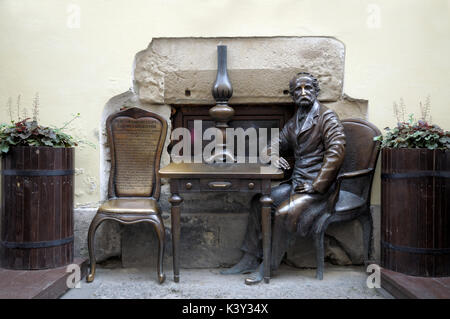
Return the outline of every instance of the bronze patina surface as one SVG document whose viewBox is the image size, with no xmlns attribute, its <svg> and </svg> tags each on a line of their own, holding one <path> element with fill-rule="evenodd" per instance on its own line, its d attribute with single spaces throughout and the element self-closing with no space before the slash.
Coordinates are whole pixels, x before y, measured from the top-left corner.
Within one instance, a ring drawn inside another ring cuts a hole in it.
<svg viewBox="0 0 450 319">
<path fill-rule="evenodd" d="M 270 204 L 271 180 L 284 178 L 284 174 L 282 170 L 272 166 L 257 164 L 236 164 L 218 163 L 214 164 L 196 163 L 172 163 L 160 170 L 160 176 L 170 178 L 170 185 L 172 195 L 169 200 L 172 206 L 171 210 L 173 255 L 174 281 L 178 282 L 180 277 L 179 272 L 179 255 L 180 225 L 181 205 L 183 198 L 179 195 L 182 193 L 203 192 L 207 191 L 214 192 L 220 192 L 227 191 L 256 193 L 264 195 L 261 201 L 262 206 L 258 213 L 261 214 L 263 240 L 264 252 L 270 260 L 270 234 L 271 230 L 270 223 Z M 266 267 L 264 275 L 265 282 L 269 283 L 270 273 L 270 268 Z"/>
<path fill-rule="evenodd" d="M 118 116 L 110 123 L 111 129 L 114 156 L 115 160 L 115 174 L 114 193 L 118 196 L 150 196 L 152 193 L 152 188 L 154 183 L 155 159 L 158 150 L 157 148 L 160 138 L 162 130 L 162 125 L 159 120 L 147 117 L 134 119 L 124 116 Z"/>
<path fill-rule="evenodd" d="M 161 177 L 180 178 L 187 178 L 185 177 L 198 178 L 206 177 L 215 178 L 225 177 L 232 178 L 244 178 L 265 179 L 270 178 L 279 179 L 283 174 L 282 170 L 273 166 L 249 163 L 216 163 L 212 164 L 200 163 L 171 163 L 159 171 Z"/>
<path fill-rule="evenodd" d="M 270 205 L 264 194 L 254 199 L 249 218 L 246 236 L 242 248 L 245 253 L 241 261 L 233 267 L 224 273 L 228 274 L 241 273 L 250 269 L 257 270 L 244 283 L 253 284 L 260 282 L 263 278 L 267 268 L 277 269 L 286 251 L 295 238 L 295 233 L 305 236 L 311 233 L 314 223 L 324 213 L 327 202 L 333 191 L 336 178 L 344 158 L 345 150 L 345 138 L 344 129 L 336 114 L 319 103 L 317 97 L 320 90 L 317 79 L 309 73 L 301 72 L 292 78 L 289 84 L 291 97 L 298 108 L 296 113 L 285 125 L 280 133 L 279 139 L 272 141 L 272 148 L 277 147 L 282 151 L 289 148 L 293 151 L 295 160 L 293 171 L 289 183 L 284 183 L 272 189 L 270 196 L 272 200 Z M 272 238 L 270 259 L 262 247 L 261 242 L 261 231 L 264 227 L 261 222 L 259 211 L 265 206 L 269 206 L 273 217 Z M 275 165 L 286 170 L 290 168 L 289 162 L 282 157 L 274 160 Z"/>
<path fill-rule="evenodd" d="M 108 191 L 108 200 L 100 206 L 90 226 L 88 236 L 88 245 L 90 260 L 90 273 L 87 277 L 87 282 L 94 281 L 96 264 L 94 250 L 94 243 L 95 231 L 104 220 L 113 220 L 123 224 L 132 224 L 140 222 L 147 222 L 153 225 L 159 239 L 157 269 L 159 282 L 162 283 L 165 279 L 163 268 L 163 262 L 165 230 L 158 203 L 160 192 L 160 183 L 159 168 L 162 149 L 165 141 L 167 130 L 167 123 L 160 115 L 137 108 L 131 108 L 111 115 L 106 122 L 106 126 L 111 157 L 111 166 Z"/>
<path fill-rule="evenodd" d="M 226 149 L 226 130 L 229 126 L 228 122 L 229 122 L 235 113 L 234 108 L 228 105 L 228 100 L 232 97 L 233 91 L 230 79 L 229 80 L 227 69 L 227 46 L 223 45 L 217 45 L 218 63 L 218 67 L 216 79 L 212 88 L 212 94 L 217 104 L 208 111 L 211 117 L 215 122 L 217 130 L 221 131 L 223 138 L 224 136 L 223 143 L 219 144 L 221 148 L 221 151 L 205 161 L 208 163 L 229 160 L 235 161 L 234 155 Z"/>
<path fill-rule="evenodd" d="M 328 200 L 327 206 L 320 218 L 314 223 L 312 235 L 315 242 L 317 266 L 316 277 L 323 280 L 324 260 L 324 236 L 327 228 L 330 224 L 343 222 L 358 219 L 362 226 L 363 232 L 364 261 L 369 262 L 371 248 L 372 228 L 372 218 L 370 210 L 370 203 L 372 182 L 379 152 L 378 143 L 372 139 L 382 133 L 373 124 L 361 119 L 343 119 L 342 124 L 344 128 L 347 142 L 345 158 L 338 175 L 335 185 L 335 189 Z"/>
</svg>

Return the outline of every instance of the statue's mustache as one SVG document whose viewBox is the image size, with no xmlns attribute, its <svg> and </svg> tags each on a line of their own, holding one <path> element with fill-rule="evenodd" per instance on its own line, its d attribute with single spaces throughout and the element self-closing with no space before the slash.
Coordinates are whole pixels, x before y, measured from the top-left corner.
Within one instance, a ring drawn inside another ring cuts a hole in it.
<svg viewBox="0 0 450 319">
<path fill-rule="evenodd" d="M 305 104 L 314 102 L 313 101 L 313 97 L 309 96 L 301 96 L 298 100 L 299 102 L 303 104 L 303 103 Z"/>
<path fill-rule="evenodd" d="M 299 100 L 313 100 L 313 98 L 314 98 L 312 94 L 306 93 L 308 94 L 301 95 L 296 98 Z"/>
</svg>

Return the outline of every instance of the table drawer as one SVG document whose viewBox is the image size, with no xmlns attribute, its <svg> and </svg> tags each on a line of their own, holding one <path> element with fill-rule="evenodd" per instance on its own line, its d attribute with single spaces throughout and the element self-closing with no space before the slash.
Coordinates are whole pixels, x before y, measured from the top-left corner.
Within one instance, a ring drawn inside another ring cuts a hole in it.
<svg viewBox="0 0 450 319">
<path fill-rule="evenodd" d="M 256 192 L 261 190 L 261 182 L 258 180 L 232 179 L 201 179 L 200 182 L 200 189 L 203 191 L 241 191 L 245 192 L 249 191 L 252 192 Z"/>
<path fill-rule="evenodd" d="M 178 181 L 179 185 L 178 183 L 180 192 L 199 192 L 200 190 L 200 180 L 198 179 L 183 179 Z"/>
</svg>

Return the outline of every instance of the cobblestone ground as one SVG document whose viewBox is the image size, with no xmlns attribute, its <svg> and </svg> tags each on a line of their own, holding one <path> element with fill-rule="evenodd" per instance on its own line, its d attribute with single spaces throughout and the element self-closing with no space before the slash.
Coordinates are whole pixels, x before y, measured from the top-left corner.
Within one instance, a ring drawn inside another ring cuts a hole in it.
<svg viewBox="0 0 450 319">
<path fill-rule="evenodd" d="M 81 288 L 72 289 L 62 296 L 63 299 L 91 299 L 95 298 L 104 299 L 138 299 L 142 298 L 189 299 L 193 298 L 206 299 L 237 298 L 244 299 L 248 298 L 255 299 L 295 299 L 322 298 L 345 299 L 374 299 L 389 298 L 389 296 L 376 289 L 368 288 L 366 282 L 368 274 L 364 272 L 365 267 L 345 266 L 335 266 L 326 264 L 323 281 L 315 279 L 315 269 L 299 269 L 283 265 L 274 274 L 269 284 L 262 283 L 252 286 L 248 286 L 244 284 L 245 275 L 220 275 L 220 269 L 181 269 L 180 275 L 181 279 L 179 283 L 173 282 L 172 269 L 165 270 L 167 279 L 161 286 L 157 282 L 155 269 L 110 267 L 98 267 L 95 280 L 91 283 L 81 282 Z"/>
</svg>

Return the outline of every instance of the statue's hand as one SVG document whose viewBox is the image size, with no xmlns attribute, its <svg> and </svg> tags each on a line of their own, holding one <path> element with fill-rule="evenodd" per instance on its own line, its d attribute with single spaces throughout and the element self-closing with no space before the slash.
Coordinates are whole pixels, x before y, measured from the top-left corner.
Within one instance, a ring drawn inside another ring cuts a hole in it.
<svg viewBox="0 0 450 319">
<path fill-rule="evenodd" d="M 315 191 L 311 183 L 307 182 L 304 183 L 299 185 L 295 187 L 295 192 L 298 193 L 305 193 L 310 194 L 315 193 Z"/>
<path fill-rule="evenodd" d="M 288 164 L 287 160 L 282 157 L 278 157 L 274 162 L 274 165 L 278 168 L 280 168 L 286 170 L 290 169 L 289 162 Z"/>
</svg>

